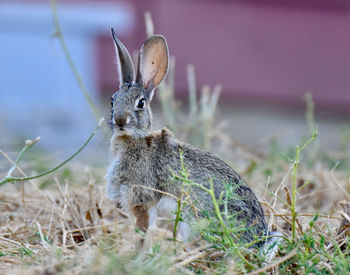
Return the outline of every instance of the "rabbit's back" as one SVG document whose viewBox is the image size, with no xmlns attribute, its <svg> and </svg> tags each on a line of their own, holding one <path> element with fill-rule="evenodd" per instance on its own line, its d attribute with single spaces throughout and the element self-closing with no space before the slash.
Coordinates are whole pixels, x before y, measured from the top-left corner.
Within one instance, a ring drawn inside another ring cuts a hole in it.
<svg viewBox="0 0 350 275">
<path fill-rule="evenodd" d="M 164 164 L 159 163 L 164 169 L 176 172 L 181 169 L 181 163 L 180 154 L 182 154 L 184 166 L 189 171 L 189 179 L 210 189 L 210 181 L 212 181 L 216 199 L 219 200 L 220 196 L 224 199 L 228 196 L 226 206 L 230 216 L 236 220 L 237 224 L 252 228 L 247 231 L 248 239 L 255 234 L 265 233 L 267 230 L 267 225 L 264 216 L 263 210 L 258 200 L 253 192 L 233 169 L 223 161 L 210 153 L 201 150 L 195 147 L 172 138 L 170 133 L 167 140 L 162 141 L 167 143 L 168 150 L 172 153 L 167 155 L 167 160 L 160 157 L 157 159 Z M 200 209 L 207 210 L 212 210 L 213 206 L 212 199 L 208 193 L 197 187 L 191 187 L 193 200 Z M 158 183 L 163 191 L 171 193 L 178 196 L 182 187 L 182 183 L 171 181 L 168 177 L 164 182 Z M 225 206 L 222 202 L 220 207 L 222 211 Z"/>
<path fill-rule="evenodd" d="M 185 166 L 188 167 L 190 180 L 203 185 L 210 189 L 210 180 L 212 180 L 216 199 L 219 200 L 220 195 L 224 201 L 227 195 L 227 210 L 232 218 L 236 220 L 238 225 L 242 225 L 247 228 L 252 227 L 246 235 L 260 234 L 266 232 L 267 228 L 263 210 L 259 202 L 254 193 L 233 169 L 220 159 L 210 153 L 201 150 L 188 144 L 182 143 L 178 143 L 177 148 L 183 152 L 183 161 Z M 198 203 L 202 209 L 213 209 L 212 200 L 208 193 L 199 188 L 193 188 L 194 196 L 198 197 Z M 220 205 L 221 211 L 225 208 L 223 201 Z"/>
<path fill-rule="evenodd" d="M 182 168 L 180 155 L 182 155 L 184 165 L 189 173 L 189 179 L 194 182 L 203 185 L 208 188 L 210 187 L 210 180 L 212 180 L 216 199 L 219 200 L 221 194 L 228 196 L 226 205 L 228 213 L 237 223 L 245 228 L 249 228 L 244 235 L 250 240 L 253 235 L 264 234 L 267 230 L 267 225 L 264 216 L 263 210 L 258 200 L 253 192 L 234 170 L 222 160 L 208 152 L 203 151 L 186 143 L 181 142 L 175 139 L 170 131 L 165 128 L 155 136 L 154 140 L 156 152 L 154 155 L 154 162 L 153 166 L 157 168 L 157 188 L 165 192 L 171 193 L 176 196 L 180 196 L 181 190 L 183 183 L 172 180 L 173 172 L 178 173 Z M 192 187 L 192 196 L 196 206 L 203 210 L 212 210 L 213 206 L 212 199 L 208 193 L 197 187 Z M 225 206 L 222 202 L 220 207 L 222 211 Z"/>
</svg>

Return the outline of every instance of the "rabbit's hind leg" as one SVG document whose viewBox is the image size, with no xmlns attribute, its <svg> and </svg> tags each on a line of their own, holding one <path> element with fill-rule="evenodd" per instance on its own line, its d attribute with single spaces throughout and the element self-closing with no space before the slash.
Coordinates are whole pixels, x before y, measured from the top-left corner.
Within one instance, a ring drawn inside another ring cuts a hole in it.
<svg viewBox="0 0 350 275">
<path fill-rule="evenodd" d="M 158 203 L 149 209 L 149 222 L 148 227 L 151 229 L 159 228 L 171 230 L 171 226 L 172 222 L 175 217 L 174 212 L 175 214 L 177 204 L 175 200 L 167 196 L 163 196 L 158 202 Z"/>
</svg>

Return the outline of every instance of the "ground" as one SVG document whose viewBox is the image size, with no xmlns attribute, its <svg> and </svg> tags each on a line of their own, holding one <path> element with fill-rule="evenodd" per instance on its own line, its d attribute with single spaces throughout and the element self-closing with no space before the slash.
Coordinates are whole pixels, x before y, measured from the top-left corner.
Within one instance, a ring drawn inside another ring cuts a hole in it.
<svg viewBox="0 0 350 275">
<path fill-rule="evenodd" d="M 338 158 L 332 157 L 321 151 L 316 137 L 301 154 L 299 162 L 295 162 L 295 149 L 272 142 L 267 152 L 255 146 L 239 144 L 228 134 L 213 142 L 212 151 L 223 158 L 236 169 L 256 193 L 265 210 L 266 218 L 271 228 L 276 229 L 283 234 L 286 240 L 281 243 L 275 258 L 268 261 L 255 249 L 248 249 L 242 245 L 232 244 L 225 236 L 216 217 L 199 220 L 191 226 L 200 233 L 191 243 L 183 243 L 173 240 L 172 232 L 161 229 L 146 234 L 136 229 L 134 219 L 117 209 L 106 196 L 104 175 L 106 169 L 74 163 L 70 163 L 64 168 L 43 178 L 16 184 L 7 183 L 1 187 L 0 200 L 1 217 L 0 224 L 0 271 L 6 274 L 97 274 L 166 274 L 183 273 L 187 274 L 200 273 L 259 272 L 300 273 L 334 273 L 350 271 L 348 230 L 350 219 L 350 214 L 347 207 L 350 201 L 350 188 L 348 158 L 345 152 L 339 152 Z M 28 173 L 35 174 L 44 168 L 36 167 L 48 160 L 41 155 L 44 161 L 26 161 L 23 168 Z M 293 179 L 296 184 L 295 208 L 297 215 L 293 222 Z M 2 161 L 4 172 L 11 165 Z M 293 238 L 293 226 L 296 232 Z M 233 233 L 234 228 L 228 228 Z M 295 163 L 299 164 L 295 170 Z"/>
</svg>

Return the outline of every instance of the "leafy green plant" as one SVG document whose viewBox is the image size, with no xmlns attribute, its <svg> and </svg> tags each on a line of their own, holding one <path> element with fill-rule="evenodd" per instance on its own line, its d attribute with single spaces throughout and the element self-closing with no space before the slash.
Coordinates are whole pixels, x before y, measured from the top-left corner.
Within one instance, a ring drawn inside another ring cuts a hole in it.
<svg viewBox="0 0 350 275">
<path fill-rule="evenodd" d="M 227 201 L 231 199 L 235 196 L 233 190 L 232 191 L 233 186 L 229 184 L 225 184 L 225 192 L 221 194 L 219 198 L 216 198 L 214 190 L 213 182 L 210 178 L 209 181 L 208 188 L 202 184 L 197 183 L 190 180 L 188 170 L 184 167 L 183 160 L 183 153 L 180 151 L 180 157 L 182 165 L 182 170 L 173 175 L 174 180 L 182 182 L 184 186 L 199 188 L 209 194 L 212 201 L 211 201 L 214 209 L 214 213 L 204 210 L 203 212 L 208 229 L 198 232 L 203 235 L 217 247 L 231 252 L 232 254 L 237 256 L 244 265 L 251 269 L 255 268 L 254 264 L 245 258 L 238 246 L 245 247 L 249 246 L 249 244 L 243 245 L 239 242 L 239 238 L 234 238 L 235 235 L 242 235 L 245 229 L 237 224 L 233 216 L 227 216 Z M 226 216 L 226 219 L 223 217 Z M 242 242 L 243 238 L 241 238 Z"/>
</svg>

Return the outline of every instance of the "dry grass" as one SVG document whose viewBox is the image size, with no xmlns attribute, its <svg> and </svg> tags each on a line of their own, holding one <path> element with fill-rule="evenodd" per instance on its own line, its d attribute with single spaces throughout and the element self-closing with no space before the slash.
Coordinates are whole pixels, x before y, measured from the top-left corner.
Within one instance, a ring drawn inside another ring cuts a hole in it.
<svg viewBox="0 0 350 275">
<path fill-rule="evenodd" d="M 86 171 L 75 175 L 74 182 L 65 181 L 61 182 L 53 176 L 49 176 L 52 184 L 44 190 L 39 190 L 40 180 L 26 182 L 24 190 L 10 184 L 1 187 L 0 202 L 1 219 L 0 224 L 0 272 L 8 274 L 49 274 L 63 273 L 82 274 L 159 274 L 159 270 L 169 274 L 182 272 L 190 274 L 199 270 L 204 273 L 238 271 L 244 270 L 237 263 L 237 259 L 224 256 L 228 254 L 204 240 L 194 240 L 191 244 L 174 243 L 171 239 L 173 233 L 162 229 L 144 234 L 135 230 L 135 221 L 116 209 L 106 196 L 103 180 L 94 181 L 103 176 L 104 171 Z M 317 234 L 325 236 L 325 249 L 331 254 L 338 249 L 346 249 L 343 243 L 348 241 L 350 219 L 349 206 L 349 174 L 344 170 L 330 170 L 318 162 L 311 167 L 301 166 L 298 176 L 298 188 L 311 178 L 311 182 L 299 192 L 297 198 L 297 235 L 299 242 L 303 242 L 303 236 L 312 229 L 312 234 L 318 241 Z M 272 228 L 277 228 L 286 238 L 291 239 L 291 227 L 292 221 L 291 212 L 287 205 L 291 203 L 291 185 L 292 179 L 290 165 L 281 159 L 274 160 L 273 163 L 255 156 L 258 168 L 245 175 L 252 188 L 256 191 L 265 210 L 267 220 Z M 296 251 L 280 248 L 277 258 L 270 263 L 256 262 L 256 270 L 263 272 L 271 272 L 286 262 L 293 267 L 291 259 L 297 264 Z M 322 266 L 332 274 L 336 269 L 335 264 L 326 257 L 320 261 Z M 251 152 L 240 156 L 241 161 L 245 155 L 246 172 L 251 164 Z M 274 171 L 270 177 L 264 174 L 267 165 Z M 225 268 L 217 269 L 217 263 L 223 264 Z M 317 212 L 319 218 L 312 224 Z"/>
</svg>

